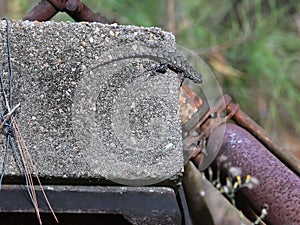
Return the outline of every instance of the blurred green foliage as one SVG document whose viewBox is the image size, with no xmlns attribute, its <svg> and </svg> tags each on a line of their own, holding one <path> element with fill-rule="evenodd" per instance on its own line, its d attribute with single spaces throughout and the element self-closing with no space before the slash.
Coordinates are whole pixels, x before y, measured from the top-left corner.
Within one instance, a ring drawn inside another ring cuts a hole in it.
<svg viewBox="0 0 300 225">
<path fill-rule="evenodd" d="M 126 0 L 81 0 L 95 12 L 99 12 L 108 18 L 115 17 L 117 22 L 121 24 L 132 24 L 140 26 L 157 26 L 173 32 L 176 36 L 178 44 L 191 49 L 208 63 L 215 73 L 218 80 L 226 93 L 230 94 L 241 107 L 269 131 L 275 133 L 280 129 L 285 129 L 291 132 L 300 132 L 299 114 L 300 110 L 300 38 L 300 1 L 294 0 L 187 0 L 154 0 L 148 1 Z M 11 18 L 22 18 L 38 2 L 35 0 L 0 0 L 0 2 L 6 2 L 7 11 L 0 13 Z M 53 19 L 58 21 L 72 19 L 65 14 L 60 13 Z"/>
</svg>

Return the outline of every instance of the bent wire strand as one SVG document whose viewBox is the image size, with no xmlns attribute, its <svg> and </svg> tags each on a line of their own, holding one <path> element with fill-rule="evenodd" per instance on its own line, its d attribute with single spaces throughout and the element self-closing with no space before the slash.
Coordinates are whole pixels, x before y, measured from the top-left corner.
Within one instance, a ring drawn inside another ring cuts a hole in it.
<svg viewBox="0 0 300 225">
<path fill-rule="evenodd" d="M 7 97 L 5 92 L 4 81 L 2 72 L 0 72 L 0 80 L 1 84 L 2 94 L 4 101 L 5 106 L 4 110 L 1 114 L 2 123 L 1 126 L 7 127 L 7 137 L 5 149 L 5 153 L 3 163 L 2 171 L 0 179 L 0 191 L 1 189 L 2 181 L 4 176 L 8 157 L 9 151 L 10 146 L 18 166 L 22 171 L 24 175 L 25 179 L 26 187 L 28 194 L 36 212 L 37 217 L 40 224 L 42 224 L 39 209 L 35 188 L 34 186 L 32 174 L 34 174 L 39 184 L 41 191 L 48 206 L 56 222 L 59 222 L 53 210 L 42 186 L 40 180 L 38 176 L 38 172 L 34 164 L 18 125 L 14 115 L 15 111 L 19 104 L 13 109 L 13 98 L 12 100 L 13 88 L 12 63 L 11 58 L 10 37 L 9 28 L 9 23 L 6 17 L 4 19 L 6 23 L 7 41 L 7 53 L 9 69 L 9 101 L 7 101 Z M 18 144 L 15 147 L 14 141 Z M 28 162 L 28 158 L 29 160 L 29 165 Z"/>
</svg>

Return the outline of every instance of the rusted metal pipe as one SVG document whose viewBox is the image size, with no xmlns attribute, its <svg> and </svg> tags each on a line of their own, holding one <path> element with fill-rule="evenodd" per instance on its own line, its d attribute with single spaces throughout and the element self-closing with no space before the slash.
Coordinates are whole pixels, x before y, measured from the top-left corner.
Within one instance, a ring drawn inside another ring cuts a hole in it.
<svg viewBox="0 0 300 225">
<path fill-rule="evenodd" d="M 249 200 L 253 209 L 258 215 L 262 209 L 266 204 L 268 207 L 268 214 L 265 219 L 268 224 L 275 225 L 296 225 L 300 224 L 300 179 L 295 173 L 290 170 L 279 160 L 263 145 L 247 131 L 240 127 L 234 124 L 224 124 L 214 130 L 211 134 L 210 138 L 217 139 L 223 137 L 224 126 L 226 126 L 226 133 L 218 156 L 212 165 L 218 167 L 221 155 L 226 156 L 228 161 L 232 164 L 232 166 L 241 168 L 243 180 L 248 174 L 255 177 L 259 180 L 259 185 L 253 189 L 241 188 L 241 194 Z M 221 166 L 217 169 L 221 170 L 221 174 L 225 174 L 229 171 Z"/>
<path fill-rule="evenodd" d="M 83 3 L 79 0 L 41 0 L 38 5 L 34 7 L 28 15 L 23 18 L 23 20 L 38 21 L 46 21 L 52 18 L 58 11 L 65 12 L 70 16 L 77 22 L 83 21 L 90 22 L 98 22 L 110 24 L 116 21 L 113 19 L 108 19 L 100 14 L 98 13 L 94 13 Z"/>
<path fill-rule="evenodd" d="M 220 102 L 225 104 L 224 109 L 226 108 L 227 116 L 233 120 L 236 123 L 247 130 L 249 132 L 264 145 L 266 146 L 269 151 L 273 154 L 291 170 L 299 176 L 300 174 L 300 164 L 298 159 L 292 155 L 289 151 L 284 148 L 267 134 L 265 130 L 245 113 L 245 112 L 240 109 L 238 104 L 231 103 L 232 98 L 228 95 L 224 95 L 224 99 Z M 207 110 L 207 112 L 195 126 L 191 129 L 192 131 L 196 130 L 200 128 L 204 125 L 206 120 L 209 120 L 212 112 L 218 112 L 218 106 L 216 110 L 213 109 Z M 203 154 L 199 153 L 201 154 L 196 154 L 192 159 L 196 165 L 200 165 L 203 158 Z M 184 141 L 185 145 L 190 145 L 190 142 L 195 141 L 191 138 Z M 216 119 L 216 123 L 218 123 Z"/>
<path fill-rule="evenodd" d="M 41 0 L 29 13 L 29 14 L 24 17 L 23 20 L 36 21 L 46 21 L 52 18 L 58 11 L 51 3 L 46 0 Z"/>
<path fill-rule="evenodd" d="M 267 147 L 269 151 L 270 151 L 287 166 L 299 176 L 300 174 L 300 164 L 298 159 L 297 159 L 273 139 L 268 135 L 264 129 L 253 120 L 244 112 L 240 109 L 238 109 L 234 114 L 232 118 L 233 120 L 252 134 Z M 230 113 L 236 108 L 234 103 L 230 102 L 226 107 L 227 113 Z"/>
<path fill-rule="evenodd" d="M 81 21 L 94 22 L 99 22 L 109 24 L 110 24 L 116 21 L 113 19 L 108 19 L 100 14 L 98 13 L 94 13 L 84 4 L 80 2 L 77 9 L 73 13 L 73 11 L 66 10 L 67 14 L 71 16 L 74 20 L 78 22 Z"/>
</svg>

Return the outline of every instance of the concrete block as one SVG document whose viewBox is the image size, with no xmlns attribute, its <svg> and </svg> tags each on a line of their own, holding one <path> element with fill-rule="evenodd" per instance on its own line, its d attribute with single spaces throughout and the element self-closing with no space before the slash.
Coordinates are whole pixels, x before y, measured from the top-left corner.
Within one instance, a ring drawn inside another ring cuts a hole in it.
<svg viewBox="0 0 300 225">
<path fill-rule="evenodd" d="M 17 111 L 17 120 L 29 150 L 38 169 L 40 176 L 50 178 L 74 179 L 81 178 L 86 179 L 95 178 L 100 180 L 104 178 L 123 184 L 136 185 L 153 184 L 177 176 L 183 164 L 181 128 L 179 113 L 179 91 L 177 75 L 171 71 L 153 76 L 151 70 L 160 64 L 152 60 L 137 58 L 118 61 L 101 66 L 97 65 L 122 56 L 128 51 L 141 52 L 145 49 L 158 48 L 175 49 L 175 40 L 173 35 L 158 28 L 147 28 L 132 26 L 106 25 L 95 23 L 20 22 L 15 20 L 10 25 L 12 63 L 13 69 L 13 104 L 22 104 Z M 2 62 L 5 87 L 8 88 L 8 69 L 6 47 L 6 26 L 4 20 L 0 24 L 0 57 Z M 17 167 L 13 154 L 10 150 L 8 160 L 6 174 L 19 176 L 23 173 Z M 4 130 L 0 135 L 0 163 L 4 156 L 6 137 Z"/>
</svg>

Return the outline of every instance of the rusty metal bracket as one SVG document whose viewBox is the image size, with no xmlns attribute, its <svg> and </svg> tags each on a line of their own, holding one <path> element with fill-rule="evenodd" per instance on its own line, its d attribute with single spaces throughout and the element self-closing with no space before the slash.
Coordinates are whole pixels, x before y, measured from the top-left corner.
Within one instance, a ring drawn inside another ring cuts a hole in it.
<svg viewBox="0 0 300 225">
<path fill-rule="evenodd" d="M 210 165 L 216 177 L 225 185 L 226 178 L 231 176 L 228 165 L 233 168 L 241 168 L 241 179 L 245 180 L 247 176 L 256 178 L 259 182 L 253 189 L 243 188 L 236 193 L 235 200 L 238 208 L 252 221 L 257 220 L 263 209 L 267 209 L 267 214 L 262 220 L 268 224 L 276 225 L 283 224 L 299 224 L 299 192 L 299 162 L 274 140 L 254 121 L 244 112 L 240 109 L 238 105 L 231 102 L 232 100 L 230 96 L 224 95 L 222 99 L 217 103 L 215 107 L 207 111 L 199 122 L 192 128 L 189 136 L 185 139 L 185 143 L 192 144 L 198 141 L 198 146 L 193 146 L 194 153 L 190 158 L 197 168 L 203 164 L 202 160 L 205 160 L 205 148 L 209 154 L 213 152 L 215 147 L 219 148 L 217 155 L 214 160 Z M 208 138 L 217 143 L 221 140 L 220 144 L 210 145 L 205 143 Z M 232 123 L 226 123 L 229 118 Z M 265 224 L 261 221 L 260 224 Z"/>
<path fill-rule="evenodd" d="M 52 18 L 56 14 L 60 11 L 61 12 L 65 12 L 77 22 L 83 21 L 90 22 L 97 22 L 109 24 L 114 23 L 116 19 L 108 19 L 104 16 L 99 13 L 93 13 L 91 9 L 90 9 L 83 3 L 79 0 L 41 0 L 31 11 L 28 15 L 23 18 L 23 20 L 38 21 L 46 21 Z"/>
<path fill-rule="evenodd" d="M 200 164 L 201 160 L 205 153 L 204 149 L 205 149 L 206 144 L 211 132 L 217 127 L 226 122 L 233 117 L 239 108 L 239 105 L 235 105 L 232 109 L 230 113 L 226 114 L 225 110 L 231 100 L 230 96 L 224 95 L 216 104 L 214 108 L 208 109 L 202 117 L 189 132 L 188 138 L 185 138 L 184 143 L 185 148 L 192 149 L 192 153 L 189 158 L 198 165 Z M 200 134 L 195 136 L 195 132 L 196 133 Z M 197 143 L 197 145 L 194 144 Z"/>
<path fill-rule="evenodd" d="M 217 127 L 230 119 L 237 124 L 245 129 L 249 132 L 264 145 L 266 146 L 269 151 L 273 154 L 282 162 L 299 176 L 300 174 L 300 165 L 298 160 L 279 144 L 268 135 L 264 130 L 264 129 L 248 116 L 245 112 L 240 109 L 239 105 L 232 102 L 232 98 L 228 95 L 224 95 L 219 101 L 213 109 L 209 109 L 190 131 L 188 137 L 184 141 L 184 145 L 190 147 L 194 144 L 198 142 L 197 146 L 193 145 L 193 152 L 190 157 L 193 162 L 198 166 L 205 153 L 201 150 L 203 150 L 209 137 L 211 132 Z M 201 135 L 194 136 L 195 131 Z M 221 113 L 226 111 L 226 115 L 221 115 Z"/>
</svg>

